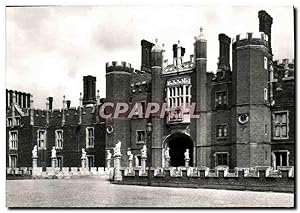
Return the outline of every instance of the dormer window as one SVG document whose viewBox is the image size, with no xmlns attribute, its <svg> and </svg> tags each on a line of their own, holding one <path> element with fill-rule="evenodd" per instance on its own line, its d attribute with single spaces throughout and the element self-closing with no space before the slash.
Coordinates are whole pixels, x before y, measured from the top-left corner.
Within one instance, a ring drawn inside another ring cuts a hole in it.
<svg viewBox="0 0 300 213">
<path fill-rule="evenodd" d="M 16 119 L 16 126 L 20 126 L 20 120 L 22 120 L 18 117 L 14 119 Z"/>
<path fill-rule="evenodd" d="M 12 118 L 8 118 L 7 121 L 7 126 L 10 127 L 12 126 Z"/>
</svg>

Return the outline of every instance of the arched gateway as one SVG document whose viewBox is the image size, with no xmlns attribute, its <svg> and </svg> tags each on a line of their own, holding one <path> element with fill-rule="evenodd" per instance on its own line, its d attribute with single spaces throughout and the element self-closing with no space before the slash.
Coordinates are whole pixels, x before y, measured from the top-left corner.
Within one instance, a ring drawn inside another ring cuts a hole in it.
<svg viewBox="0 0 300 213">
<path fill-rule="evenodd" d="M 187 148 L 188 150 L 189 148 L 189 154 L 190 160 L 189 165 L 193 167 L 193 151 L 194 147 L 193 142 L 190 136 L 186 134 L 178 132 L 179 133 L 174 133 L 170 135 L 165 139 L 163 147 L 163 166 L 166 166 L 165 152 L 169 147 L 169 153 L 170 157 L 169 166 L 175 167 L 184 166 L 185 166 L 185 162 L 184 158 L 185 158 L 184 154 Z"/>
</svg>

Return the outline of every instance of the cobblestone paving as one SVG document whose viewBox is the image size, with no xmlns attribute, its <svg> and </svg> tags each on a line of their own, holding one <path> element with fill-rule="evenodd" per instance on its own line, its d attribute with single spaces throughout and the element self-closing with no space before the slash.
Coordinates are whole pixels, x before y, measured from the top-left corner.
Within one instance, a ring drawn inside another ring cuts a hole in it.
<svg viewBox="0 0 300 213">
<path fill-rule="evenodd" d="M 240 191 L 205 189 L 176 188 L 132 186 L 111 184 L 102 177 L 91 177 L 87 178 L 66 180 L 6 180 L 6 203 L 7 207 L 293 207 L 294 199 L 294 195 L 286 193 Z"/>
</svg>

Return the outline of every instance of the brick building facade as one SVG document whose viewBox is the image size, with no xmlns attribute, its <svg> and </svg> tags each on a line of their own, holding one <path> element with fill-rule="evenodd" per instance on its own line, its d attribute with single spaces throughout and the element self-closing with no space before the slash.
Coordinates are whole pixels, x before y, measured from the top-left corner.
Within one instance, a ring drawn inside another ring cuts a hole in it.
<svg viewBox="0 0 300 213">
<path fill-rule="evenodd" d="M 171 166 L 184 166 L 184 151 L 189 148 L 190 165 L 214 167 L 220 165 L 226 165 L 230 167 L 281 166 L 294 166 L 295 118 L 295 94 L 294 63 L 273 61 L 273 55 L 271 45 L 271 27 L 274 19 L 265 11 L 259 11 L 259 33 L 246 33 L 238 35 L 233 39 L 224 34 L 219 34 L 219 61 L 216 73 L 207 71 L 207 41 L 201 29 L 200 35 L 195 37 L 193 54 L 188 61 L 183 61 L 185 50 L 179 43 L 173 45 L 173 64 L 168 64 L 163 47 L 145 40 L 141 40 L 142 54 L 141 70 L 134 70 L 129 63 L 107 62 L 106 67 L 106 102 L 123 102 L 135 107 L 137 103 L 144 111 L 149 102 L 161 103 L 166 102 L 171 109 L 175 109 L 175 113 L 166 114 L 163 119 L 157 117 L 145 118 L 133 117 L 111 118 L 106 121 L 106 150 L 112 150 L 118 140 L 122 141 L 122 165 L 126 167 L 128 160 L 126 153 L 129 147 L 135 157 L 135 166 L 140 165 L 141 151 L 142 145 L 148 145 L 146 130 L 146 125 L 149 121 L 154 125 L 151 140 L 151 162 L 153 166 L 166 166 L 165 151 L 169 148 Z M 200 118 L 193 118 L 190 113 L 192 103 L 196 103 L 196 111 Z M 230 46 L 232 57 L 232 64 L 230 64 Z"/>
<path fill-rule="evenodd" d="M 90 167 L 103 167 L 105 163 L 105 122 L 97 116 L 98 107 L 101 101 L 98 95 L 96 100 L 95 91 L 96 78 L 92 76 L 83 76 L 84 84 L 84 93 L 83 97 L 80 96 L 80 106 L 76 107 L 70 107 L 71 102 L 64 98 L 62 109 L 52 109 L 53 97 L 47 98 L 46 109 L 35 109 L 33 105 L 34 101 L 32 95 L 10 90 L 6 90 L 7 106 L 6 121 L 7 119 L 6 136 L 7 145 L 6 151 L 7 155 L 6 162 L 6 166 L 11 168 L 18 167 L 32 167 L 32 149 L 36 144 L 38 147 L 38 166 L 47 167 L 51 167 L 51 149 L 55 146 L 57 153 L 57 167 L 80 167 L 81 161 L 82 148 L 84 148 L 87 154 L 87 165 Z M 18 100 L 23 100 L 24 96 L 24 102 Z"/>
<path fill-rule="evenodd" d="M 294 166 L 295 120 L 295 91 L 294 62 L 290 63 L 286 58 L 282 63 L 274 61 L 271 45 L 271 29 L 273 18 L 263 10 L 258 13 L 259 21 L 259 33 L 242 33 L 232 39 L 224 34 L 219 34 L 219 59 L 217 72 L 207 72 L 207 41 L 201 28 L 199 36 L 195 37 L 193 54 L 188 61 L 184 61 L 185 49 L 179 43 L 173 45 L 173 63 L 169 64 L 165 57 L 165 50 L 157 44 L 145 40 L 141 40 L 141 70 L 135 70 L 127 62 L 107 62 L 106 67 L 106 100 L 95 96 L 96 77 L 84 76 L 84 96 L 80 98 L 80 107 L 70 107 L 70 102 L 64 100 L 62 109 L 52 109 L 52 97 L 47 98 L 47 110 L 33 109 L 33 97 L 29 94 L 6 90 L 7 114 L 6 139 L 7 143 L 7 167 L 30 167 L 32 162 L 31 153 L 34 145 L 38 145 L 38 165 L 45 167 L 50 166 L 51 147 L 57 147 L 58 166 L 80 166 L 81 149 L 86 148 L 89 166 L 105 166 L 105 150 L 112 150 L 119 139 L 122 143 L 121 150 L 122 155 L 121 166 L 128 166 L 127 152 L 129 148 L 134 156 L 135 166 L 140 166 L 142 145 L 150 145 L 146 132 L 146 125 L 150 122 L 154 125 L 151 137 L 151 162 L 153 166 L 166 166 L 165 151 L 169 148 L 170 166 L 184 166 L 184 152 L 189 148 L 190 165 L 213 167 L 220 165 L 226 165 L 230 167 L 279 166 Z M 124 117 L 106 119 L 100 118 L 98 110 L 102 104 L 109 103 L 128 103 L 131 107 L 139 105 L 144 114 L 149 102 L 165 103 L 175 112 L 164 114 L 164 118 L 155 117 L 141 118 L 137 115 L 132 118 Z M 191 117 L 191 103 L 196 103 L 195 111 L 200 118 Z M 230 65 L 230 54 L 232 54 L 232 62 Z"/>
</svg>

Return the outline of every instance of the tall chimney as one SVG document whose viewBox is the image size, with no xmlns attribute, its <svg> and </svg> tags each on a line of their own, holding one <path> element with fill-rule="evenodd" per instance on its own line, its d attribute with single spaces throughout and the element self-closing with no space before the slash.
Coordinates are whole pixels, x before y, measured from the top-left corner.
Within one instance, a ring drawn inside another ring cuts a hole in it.
<svg viewBox="0 0 300 213">
<path fill-rule="evenodd" d="M 258 12 L 259 24 L 259 31 L 262 32 L 263 32 L 268 35 L 268 41 L 269 47 L 272 53 L 271 42 L 271 31 L 273 20 L 273 19 L 266 11 L 262 10 Z"/>
<path fill-rule="evenodd" d="M 222 33 L 223 34 L 219 34 L 219 56 L 218 69 L 229 70 L 230 70 L 230 47 L 231 39 L 227 35 Z"/>
<path fill-rule="evenodd" d="M 67 109 L 71 108 L 70 107 L 71 101 L 69 100 L 66 101 L 67 105 Z"/>
<path fill-rule="evenodd" d="M 96 77 L 95 77 L 88 75 L 83 77 L 83 84 L 84 82 L 83 88 L 84 92 L 83 97 L 83 103 L 84 105 L 91 104 L 95 104 L 96 102 Z"/>
<path fill-rule="evenodd" d="M 30 125 L 34 125 L 34 107 L 33 109 L 34 105 L 33 97 L 30 93 L 29 97 L 30 101 Z"/>
<path fill-rule="evenodd" d="M 46 101 L 46 123 L 48 126 L 49 122 L 49 98 L 47 98 Z"/>
<path fill-rule="evenodd" d="M 141 42 L 141 47 L 142 55 L 141 59 L 142 59 L 141 65 L 141 69 L 142 71 L 146 71 L 150 72 L 151 70 L 151 50 L 154 45 L 154 44 L 148 41 L 143 39 Z"/>
<path fill-rule="evenodd" d="M 53 97 L 48 97 L 49 105 L 49 110 L 51 111 L 53 108 Z"/>
<path fill-rule="evenodd" d="M 12 100 L 13 100 L 12 105 L 12 114 L 11 112 L 12 118 L 12 127 L 14 127 L 16 123 L 15 120 L 15 112 L 16 98 L 16 93 L 17 92 L 13 91 L 12 96 L 13 97 Z"/>
<path fill-rule="evenodd" d="M 26 96 L 26 98 L 27 108 L 31 108 L 31 101 L 29 100 L 31 100 L 30 96 L 31 98 L 31 94 L 29 92 Z"/>
<path fill-rule="evenodd" d="M 9 93 L 8 89 L 6 89 L 6 111 L 8 109 L 10 105 L 9 100 L 10 100 Z"/>
<path fill-rule="evenodd" d="M 177 54 L 178 44 L 173 44 L 173 62 L 174 66 L 177 66 L 177 56 L 178 58 Z"/>
</svg>

